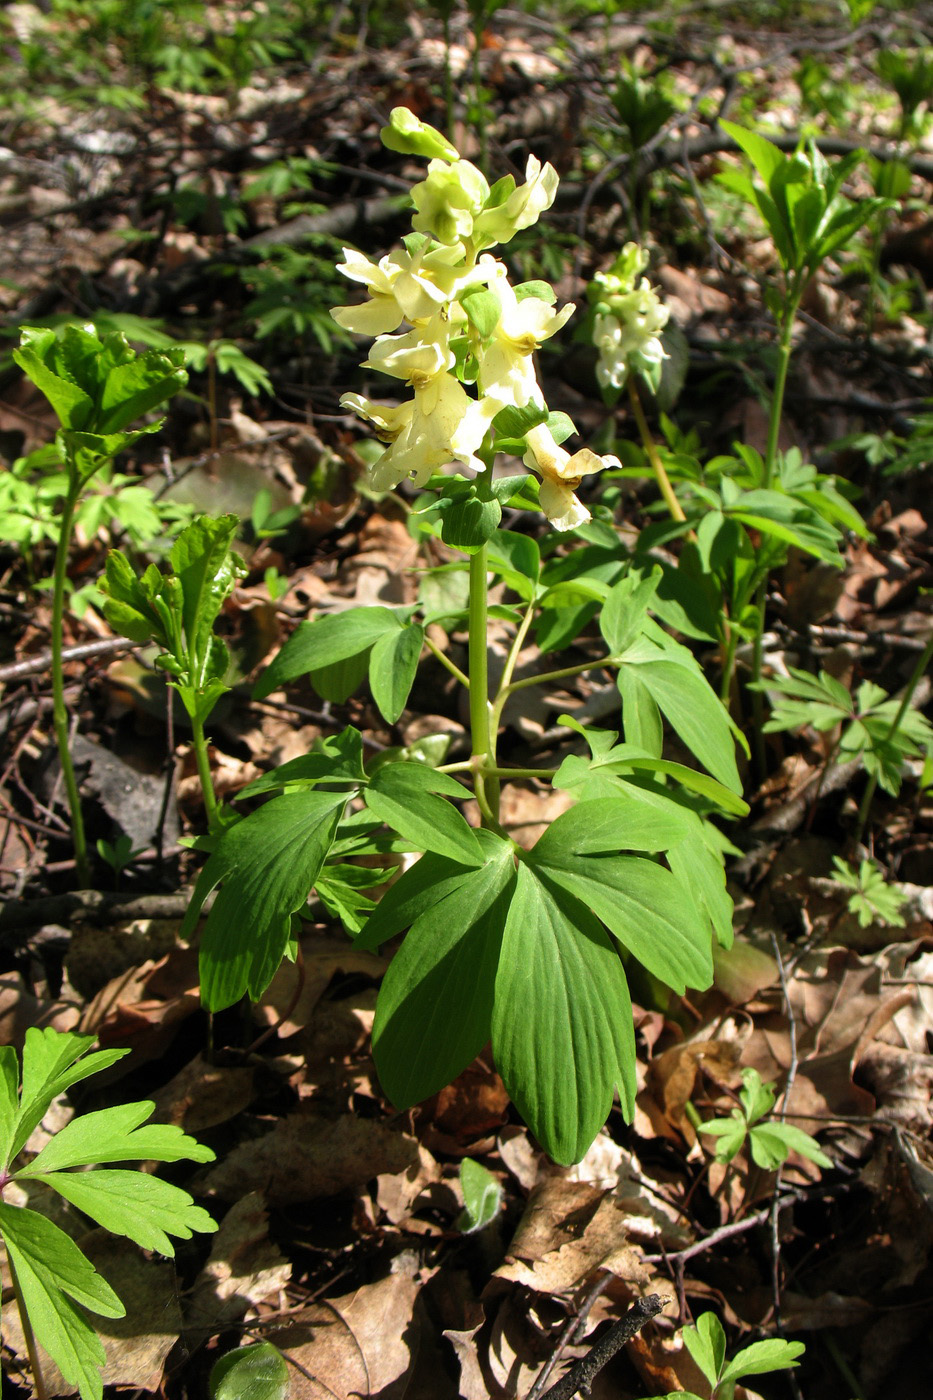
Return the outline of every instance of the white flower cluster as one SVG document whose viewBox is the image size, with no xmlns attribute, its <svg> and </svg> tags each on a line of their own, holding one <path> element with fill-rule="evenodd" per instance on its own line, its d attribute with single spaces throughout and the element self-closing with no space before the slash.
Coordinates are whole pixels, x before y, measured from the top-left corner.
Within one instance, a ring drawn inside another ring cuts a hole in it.
<svg viewBox="0 0 933 1400">
<path fill-rule="evenodd" d="M 605 388 L 622 389 L 630 373 L 642 373 L 653 388 L 657 388 L 662 360 L 668 356 L 659 337 L 669 318 L 669 309 L 662 304 L 647 279 L 639 276 L 648 264 L 647 254 L 634 243 L 628 243 L 607 272 L 596 272 L 587 294 L 595 304 L 592 341 L 600 353 L 596 369 L 598 381 Z"/>
<path fill-rule="evenodd" d="M 364 304 L 334 308 L 330 314 L 345 330 L 377 337 L 364 364 L 403 382 L 412 389 L 412 397 L 396 405 L 377 403 L 351 392 L 340 401 L 372 424 L 387 448 L 371 471 L 375 489 L 386 490 L 407 479 L 422 486 L 439 467 L 454 461 L 475 472 L 486 468 L 478 453 L 496 415 L 505 407 L 545 406 L 532 357 L 536 349 L 563 326 L 575 310 L 571 303 L 556 311 L 554 294 L 544 282 L 512 287 L 504 263 L 483 250 L 511 239 L 517 231 L 530 226 L 553 201 L 559 179 L 552 167 L 529 157 L 523 186 L 509 176 L 493 186 L 440 135 L 403 108 L 397 108 L 382 138 L 391 148 L 432 155 L 426 179 L 413 187 L 415 233 L 404 240 L 405 246 L 374 262 L 348 248 L 338 269 L 367 289 L 370 298 Z M 590 517 L 572 493 L 584 475 L 614 463 L 585 449 L 571 457 L 543 425 L 527 432 L 525 463 L 542 478 L 540 504 L 557 529 L 571 529 Z"/>
</svg>

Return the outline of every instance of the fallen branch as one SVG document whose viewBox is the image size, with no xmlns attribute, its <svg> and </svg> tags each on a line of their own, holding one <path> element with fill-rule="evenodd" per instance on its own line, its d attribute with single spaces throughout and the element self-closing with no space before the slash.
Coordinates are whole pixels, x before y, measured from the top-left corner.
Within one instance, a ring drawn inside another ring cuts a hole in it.
<svg viewBox="0 0 933 1400">
<path fill-rule="evenodd" d="M 644 1325 L 662 1311 L 667 1301 L 655 1293 L 636 1301 L 624 1316 L 616 1323 L 595 1343 L 590 1352 L 566 1373 L 564 1377 L 544 1393 L 540 1400 L 570 1400 L 580 1392 L 587 1392 L 596 1376 L 620 1349 L 638 1333 Z"/>
</svg>

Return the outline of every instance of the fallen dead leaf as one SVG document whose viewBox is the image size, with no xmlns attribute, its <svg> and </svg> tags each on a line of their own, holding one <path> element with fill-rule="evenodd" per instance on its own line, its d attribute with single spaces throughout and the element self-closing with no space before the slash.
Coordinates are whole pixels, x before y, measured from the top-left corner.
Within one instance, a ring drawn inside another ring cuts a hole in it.
<svg viewBox="0 0 933 1400">
<path fill-rule="evenodd" d="M 185 1300 L 186 1326 L 210 1334 L 243 1317 L 267 1297 L 284 1289 L 291 1278 L 292 1267 L 268 1237 L 268 1215 L 261 1192 L 250 1192 L 232 1205 L 212 1239 L 211 1253 Z"/>
<path fill-rule="evenodd" d="M 345 1295 L 307 1307 L 290 1325 L 267 1333 L 268 1340 L 281 1350 L 290 1366 L 290 1400 L 332 1400 L 336 1397 L 377 1397 L 381 1400 L 400 1400 L 406 1391 L 406 1379 L 414 1366 L 422 1324 L 415 1302 L 421 1286 L 416 1256 L 402 1253 L 393 1260 L 392 1271 L 384 1278 Z"/>
<path fill-rule="evenodd" d="M 272 1131 L 257 1139 L 239 1144 L 217 1165 L 200 1178 L 200 1192 L 234 1202 L 251 1191 L 262 1191 L 271 1206 L 281 1206 L 335 1195 L 344 1190 L 358 1187 L 386 1172 L 404 1172 L 420 1161 L 416 1140 L 375 1120 L 346 1115 L 333 1121 L 308 1113 L 299 1112 L 277 1121 Z"/>
</svg>

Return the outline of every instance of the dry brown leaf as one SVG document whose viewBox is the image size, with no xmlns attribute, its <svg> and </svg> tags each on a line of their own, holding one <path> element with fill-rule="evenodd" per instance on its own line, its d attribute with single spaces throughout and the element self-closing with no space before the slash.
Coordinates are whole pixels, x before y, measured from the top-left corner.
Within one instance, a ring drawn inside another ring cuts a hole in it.
<svg viewBox="0 0 933 1400">
<path fill-rule="evenodd" d="M 160 1058 L 174 1039 L 179 1024 L 200 1010 L 200 1001 L 197 950 L 190 948 L 176 948 L 166 957 L 156 962 L 148 962 L 109 982 L 87 1006 L 81 1018 L 80 1029 L 83 1033 L 96 1033 L 101 1047 L 124 1046 L 133 1049 L 133 1056 L 127 1058 L 135 1063 Z"/>
<path fill-rule="evenodd" d="M 406 1171 L 380 1174 L 377 1178 L 376 1199 L 380 1209 L 392 1224 L 399 1225 L 407 1221 L 416 1202 L 429 1185 L 442 1181 L 442 1168 L 424 1146 L 419 1144 L 417 1163 L 413 1163 Z"/>
<path fill-rule="evenodd" d="M 479 1155 L 492 1149 L 495 1132 L 502 1127 L 508 1112 L 510 1101 L 500 1076 L 484 1058 L 480 1057 L 457 1077 L 455 1081 L 416 1109 L 415 1120 L 419 1136 L 432 1151 L 461 1155 L 468 1153 Z"/>
<path fill-rule="evenodd" d="M 281 1023 L 278 1034 L 285 1039 L 310 1024 L 316 1006 L 331 980 L 338 973 L 361 973 L 376 980 L 381 977 L 386 967 L 386 961 L 371 953 L 354 949 L 347 941 L 317 937 L 302 939 L 302 961 L 300 965 L 287 960 L 282 963 L 254 1011 L 255 1018 L 263 1024 L 270 1025 Z"/>
<path fill-rule="evenodd" d="M 242 1143 L 200 1179 L 201 1192 L 235 1202 L 250 1191 L 262 1191 L 270 1206 L 281 1206 L 332 1196 L 344 1190 L 363 1186 L 367 1181 L 386 1172 L 404 1172 L 420 1161 L 416 1140 L 375 1120 L 346 1115 L 333 1121 L 300 1111 L 276 1122 L 271 1132 L 258 1139 Z"/>
<path fill-rule="evenodd" d="M 78 1007 L 63 1001 L 48 1001 L 39 999 L 26 989 L 25 981 L 18 972 L 0 973 L 0 1045 L 11 1045 L 22 1050 L 26 1030 L 30 1027 L 49 1028 L 63 1032 L 75 1029 L 80 1018 Z"/>
<path fill-rule="evenodd" d="M 154 1121 L 176 1124 L 189 1133 L 196 1133 L 228 1121 L 247 1108 L 254 1097 L 254 1067 L 249 1065 L 227 1067 L 208 1064 L 201 1055 L 196 1055 L 178 1074 L 152 1096 L 156 1105 Z"/>
<path fill-rule="evenodd" d="M 421 1327 L 420 1316 L 415 1307 L 420 1286 L 417 1258 L 406 1254 L 393 1259 L 393 1271 L 386 1277 L 346 1295 L 307 1307 L 291 1325 L 266 1334 L 269 1340 L 282 1351 L 290 1366 L 290 1400 L 332 1400 L 336 1397 L 379 1396 L 379 1400 L 400 1400 L 406 1393 L 408 1375 L 414 1367 Z"/>
<path fill-rule="evenodd" d="M 705 1039 L 673 1046 L 651 1061 L 648 1072 L 648 1084 L 669 1122 L 676 1127 L 691 1144 L 695 1141 L 695 1135 L 686 1115 L 686 1106 L 693 1094 L 698 1072 L 702 1064 L 714 1077 L 727 1081 L 731 1078 L 739 1059 L 739 1049 L 734 1043 Z"/>
<path fill-rule="evenodd" d="M 186 1299 L 186 1325 L 212 1333 L 239 1319 L 270 1295 L 284 1289 L 291 1278 L 292 1266 L 268 1238 L 268 1215 L 261 1192 L 252 1192 L 235 1202 L 224 1218 L 212 1240 L 211 1253 Z"/>
<path fill-rule="evenodd" d="M 549 1176 L 533 1191 L 509 1249 L 506 1261 L 495 1273 L 495 1279 L 522 1284 L 540 1293 L 564 1294 L 577 1288 L 600 1267 L 634 1282 L 647 1282 L 651 1274 L 641 1262 L 640 1251 L 628 1242 L 626 1214 L 612 1196 L 586 1183 L 575 1182 L 562 1175 Z"/>
</svg>

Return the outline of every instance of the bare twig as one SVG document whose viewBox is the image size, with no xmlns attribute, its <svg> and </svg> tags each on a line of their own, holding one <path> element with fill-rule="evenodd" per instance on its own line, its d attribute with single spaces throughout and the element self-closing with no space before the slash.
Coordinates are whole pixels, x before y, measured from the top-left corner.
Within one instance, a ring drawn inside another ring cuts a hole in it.
<svg viewBox="0 0 933 1400">
<path fill-rule="evenodd" d="M 594 1378 L 621 1348 L 636 1335 L 646 1323 L 658 1315 L 667 1303 L 657 1293 L 635 1301 L 627 1313 L 596 1342 L 588 1355 L 571 1368 L 564 1377 L 544 1393 L 540 1400 L 570 1400 L 580 1392 L 588 1392 Z"/>
<path fill-rule="evenodd" d="M 555 1366 L 562 1356 L 566 1348 L 579 1339 L 590 1311 L 598 1298 L 606 1288 L 613 1277 L 612 1273 L 606 1272 L 599 1277 L 584 1297 L 576 1313 L 570 1318 L 560 1334 L 554 1351 L 542 1368 L 525 1400 L 538 1400 Z"/>
<path fill-rule="evenodd" d="M 61 656 L 64 663 L 87 660 L 110 655 L 130 649 L 134 646 L 133 642 L 125 638 L 114 637 L 64 648 Z M 15 663 L 0 667 L 0 683 L 17 680 L 49 670 L 52 658 L 50 649 Z"/>
</svg>

